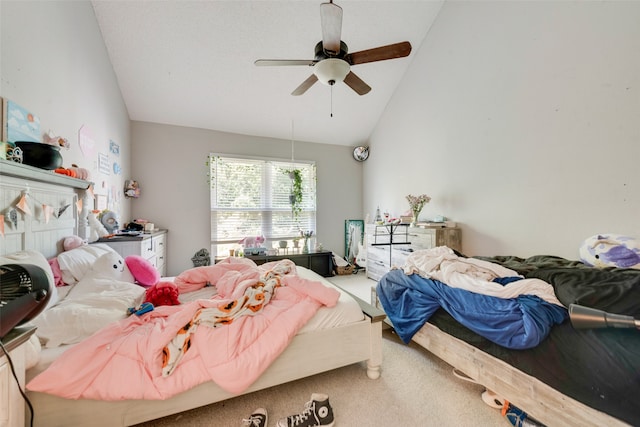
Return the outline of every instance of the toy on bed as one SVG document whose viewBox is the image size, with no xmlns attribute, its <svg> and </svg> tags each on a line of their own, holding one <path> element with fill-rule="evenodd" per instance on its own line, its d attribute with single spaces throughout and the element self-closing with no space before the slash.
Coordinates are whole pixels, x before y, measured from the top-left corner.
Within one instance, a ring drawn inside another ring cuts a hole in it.
<svg viewBox="0 0 640 427">
<path fill-rule="evenodd" d="M 180 305 L 179 296 L 179 289 L 173 282 L 165 281 L 160 281 L 146 290 L 145 302 L 150 302 L 154 307 L 165 305 Z"/>
<path fill-rule="evenodd" d="M 64 251 L 69 251 L 71 250 L 79 247 L 88 244 L 87 240 L 75 235 L 73 235 L 65 238 L 63 242 L 63 247 Z"/>
<path fill-rule="evenodd" d="M 50 266 L 52 271 L 55 286 L 65 286 L 66 284 L 63 278 L 63 274 L 59 262 L 58 257 L 54 257 L 47 260 Z M 71 251 L 87 244 L 87 241 L 83 239 L 78 236 L 73 235 L 65 238 L 62 243 L 63 251 Z"/>
<path fill-rule="evenodd" d="M 590 266 L 601 268 L 607 267 L 630 268 L 640 269 L 640 240 L 630 237 L 617 234 L 599 234 L 590 237 L 584 242 L 580 248 L 580 258 L 582 262 Z"/>
<path fill-rule="evenodd" d="M 163 305 L 179 305 L 179 291 L 176 285 L 169 281 L 160 281 L 161 276 L 155 267 L 146 259 L 138 255 L 130 255 L 125 258 L 125 262 L 133 275 L 137 284 L 147 288 L 145 295 L 145 303 L 150 303 L 155 307 Z"/>
<path fill-rule="evenodd" d="M 37 329 L 36 334 L 47 348 L 56 347 L 63 344 L 70 344 L 79 342 L 93 334 L 106 325 L 126 317 L 130 307 L 139 305 L 144 297 L 144 288 L 134 283 L 134 277 L 128 268 L 123 258 L 115 252 L 107 252 L 95 259 L 90 268 L 58 304 L 40 314 L 33 322 Z"/>
<path fill-rule="evenodd" d="M 160 281 L 160 274 L 150 261 L 139 255 L 130 255 L 125 258 L 125 263 L 138 284 L 145 287 L 151 287 Z"/>
</svg>

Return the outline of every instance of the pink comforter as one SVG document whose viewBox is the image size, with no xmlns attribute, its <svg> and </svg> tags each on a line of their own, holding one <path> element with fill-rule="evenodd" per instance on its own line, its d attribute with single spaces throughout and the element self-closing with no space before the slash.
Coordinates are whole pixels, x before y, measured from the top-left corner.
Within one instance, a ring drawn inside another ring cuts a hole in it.
<svg viewBox="0 0 640 427">
<path fill-rule="evenodd" d="M 233 299 L 259 278 L 261 272 L 274 264 L 270 263 L 259 267 L 248 260 L 195 268 L 180 275 L 176 283 L 184 289 L 188 288 L 192 290 L 210 283 L 216 286 L 218 293 L 212 300 L 199 300 L 180 306 L 162 306 L 140 317 L 134 315 L 110 325 L 64 353 L 46 370 L 29 382 L 28 390 L 48 393 L 71 399 L 83 398 L 105 400 L 144 399 L 165 399 L 211 379 L 230 393 L 240 393 L 252 384 L 285 348 L 300 328 L 314 315 L 321 305 L 334 306 L 339 298 L 339 292 L 320 283 L 298 277 L 292 262 L 292 272 L 283 277 L 283 285 L 259 315 L 242 317 L 226 327 L 219 328 L 199 327 L 192 338 L 192 346 L 171 376 L 162 377 L 162 349 L 193 316 L 198 308 L 218 306 L 222 302 Z"/>
</svg>

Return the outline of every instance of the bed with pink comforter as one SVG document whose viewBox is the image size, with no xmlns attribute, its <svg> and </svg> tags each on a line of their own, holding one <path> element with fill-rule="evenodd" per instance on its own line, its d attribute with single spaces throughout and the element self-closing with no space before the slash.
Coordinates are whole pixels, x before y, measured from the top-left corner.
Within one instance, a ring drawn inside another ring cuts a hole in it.
<svg viewBox="0 0 640 427">
<path fill-rule="evenodd" d="M 229 392 L 240 393 L 253 383 L 285 348 L 296 334 L 321 306 L 334 307 L 340 294 L 318 282 L 298 277 L 294 263 L 287 260 L 257 266 L 250 262 L 223 263 L 189 270 L 176 278 L 176 283 L 181 290 L 193 291 L 212 283 L 218 292 L 212 299 L 199 299 L 179 306 L 161 306 L 141 316 L 132 316 L 111 324 L 67 351 L 46 370 L 28 383 L 27 388 L 31 391 L 45 392 L 69 399 L 121 400 L 126 399 L 165 399 L 210 380 Z M 248 290 L 265 289 L 265 277 L 278 285 L 269 288 L 272 295 L 257 313 L 249 309 L 250 315 L 239 316 L 232 322 L 217 328 L 200 324 L 191 335 L 190 346 L 170 375 L 163 375 L 163 350 L 197 314 L 204 310 L 225 307 L 245 301 Z"/>
</svg>

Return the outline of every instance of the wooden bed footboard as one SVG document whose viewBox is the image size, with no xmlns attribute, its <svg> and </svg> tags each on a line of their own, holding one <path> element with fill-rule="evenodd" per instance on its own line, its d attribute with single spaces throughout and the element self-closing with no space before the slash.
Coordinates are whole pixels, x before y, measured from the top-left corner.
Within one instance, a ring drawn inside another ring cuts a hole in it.
<svg viewBox="0 0 640 427">
<path fill-rule="evenodd" d="M 426 323 L 414 336 L 412 340 L 430 352 L 464 373 L 475 381 L 508 400 L 533 418 L 549 426 L 564 425 L 601 427 L 628 426 L 630 425 L 609 415 L 585 405 L 578 401 L 561 393 L 537 379 L 457 338 L 445 333 L 431 323 Z"/>
<path fill-rule="evenodd" d="M 371 378 L 379 377 L 382 358 L 381 341 L 381 322 L 366 316 L 362 321 L 338 327 L 305 333 L 296 336 L 285 350 L 255 383 L 241 394 L 245 394 L 363 361 L 367 362 L 367 375 Z M 139 400 L 117 401 L 113 402 L 90 400 L 70 400 L 43 393 L 27 392 L 35 411 L 34 426 L 59 427 L 68 427 L 89 425 L 110 427 L 131 425 L 159 418 L 232 398 L 238 396 L 225 391 L 212 382 L 207 382 L 169 399 L 151 401 Z"/>
</svg>

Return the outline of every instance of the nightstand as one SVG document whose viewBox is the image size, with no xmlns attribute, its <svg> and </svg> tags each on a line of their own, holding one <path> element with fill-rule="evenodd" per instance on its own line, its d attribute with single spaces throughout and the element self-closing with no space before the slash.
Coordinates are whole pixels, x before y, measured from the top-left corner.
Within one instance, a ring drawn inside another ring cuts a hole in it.
<svg viewBox="0 0 640 427">
<path fill-rule="evenodd" d="M 35 331 L 36 327 L 16 327 L 8 333 L 2 339 L 2 344 L 10 356 L 19 382 L 19 386 L 16 382 L 11 371 L 10 365 L 5 353 L 0 348 L 0 426 L 5 427 L 21 426 L 25 425 L 25 402 L 18 387 L 24 390 L 25 382 L 25 359 L 26 355 L 24 345 Z"/>
</svg>

